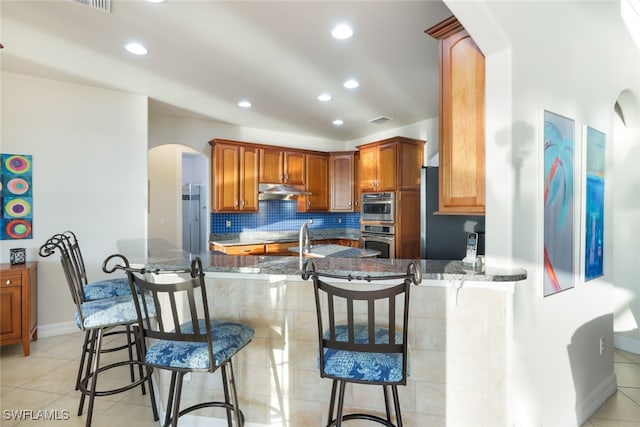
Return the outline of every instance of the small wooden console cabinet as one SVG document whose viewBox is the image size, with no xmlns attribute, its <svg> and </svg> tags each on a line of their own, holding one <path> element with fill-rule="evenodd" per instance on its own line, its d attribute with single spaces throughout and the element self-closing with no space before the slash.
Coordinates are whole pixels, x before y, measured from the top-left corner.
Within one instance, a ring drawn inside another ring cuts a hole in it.
<svg viewBox="0 0 640 427">
<path fill-rule="evenodd" d="M 20 265 L 0 264 L 0 346 L 22 343 L 24 356 L 28 356 L 30 352 L 30 339 L 37 340 L 37 262 L 28 262 Z"/>
</svg>

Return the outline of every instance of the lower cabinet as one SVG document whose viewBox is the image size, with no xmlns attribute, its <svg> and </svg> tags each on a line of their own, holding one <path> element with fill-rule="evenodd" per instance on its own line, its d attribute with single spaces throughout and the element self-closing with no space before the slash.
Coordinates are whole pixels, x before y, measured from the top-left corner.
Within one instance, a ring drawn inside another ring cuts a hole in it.
<svg viewBox="0 0 640 427">
<path fill-rule="evenodd" d="M 289 251 L 289 247 L 290 248 L 298 245 L 298 242 L 284 242 L 282 243 L 271 243 L 265 244 L 265 254 L 273 256 L 283 256 L 296 255 L 296 253 Z"/>
<path fill-rule="evenodd" d="M 24 357 L 30 355 L 30 339 L 37 340 L 37 262 L 30 262 L 18 265 L 0 264 L 0 346 L 22 343 Z"/>
<path fill-rule="evenodd" d="M 211 250 L 222 252 L 228 255 L 234 255 L 238 256 L 243 255 L 265 255 L 265 245 L 263 244 L 242 245 L 230 246 L 226 246 L 214 244 L 211 244 L 210 247 Z"/>
</svg>

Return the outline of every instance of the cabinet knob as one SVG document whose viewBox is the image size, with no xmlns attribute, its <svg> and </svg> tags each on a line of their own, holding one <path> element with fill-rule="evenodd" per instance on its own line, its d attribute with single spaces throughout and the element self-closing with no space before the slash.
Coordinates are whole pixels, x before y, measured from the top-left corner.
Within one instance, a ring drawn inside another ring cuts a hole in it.
<svg viewBox="0 0 640 427">
<path fill-rule="evenodd" d="M 241 201 L 241 206 L 244 207 L 245 207 L 245 201 L 243 198 Z"/>
<path fill-rule="evenodd" d="M 236 206 L 237 208 L 238 204 L 239 204 L 237 199 L 234 199 L 234 206 Z"/>
<path fill-rule="evenodd" d="M 6 285 L 10 285 L 11 284 L 11 280 L 9 279 L 6 280 Z"/>
</svg>

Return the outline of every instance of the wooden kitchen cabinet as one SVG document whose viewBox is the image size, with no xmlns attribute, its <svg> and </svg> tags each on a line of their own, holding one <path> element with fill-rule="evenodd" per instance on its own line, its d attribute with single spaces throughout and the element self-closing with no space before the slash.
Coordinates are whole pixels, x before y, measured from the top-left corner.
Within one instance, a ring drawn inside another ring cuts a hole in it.
<svg viewBox="0 0 640 427">
<path fill-rule="evenodd" d="M 211 250 L 213 250 L 225 253 L 227 255 L 234 255 L 238 256 L 249 255 L 265 255 L 265 244 L 240 245 L 230 246 L 226 246 L 215 244 L 210 245 Z"/>
<path fill-rule="evenodd" d="M 310 195 L 298 196 L 298 203 L 297 207 L 299 212 L 322 211 L 329 211 L 329 155 L 318 153 L 316 154 L 305 154 L 306 170 L 306 191 L 310 192 Z"/>
<path fill-rule="evenodd" d="M 396 217 L 395 254 L 396 258 L 405 259 L 419 259 L 421 255 L 420 252 L 420 216 L 421 212 L 420 205 L 420 191 L 398 191 L 396 198 Z"/>
<path fill-rule="evenodd" d="M 221 140 L 213 140 L 212 145 L 212 189 L 213 211 L 218 212 L 232 212 L 243 211 L 254 212 L 258 210 L 258 181 L 259 149 L 249 144 L 243 144 Z"/>
<path fill-rule="evenodd" d="M 298 246 L 298 242 L 277 242 L 275 243 L 269 243 L 265 244 L 265 254 L 275 256 L 290 256 L 297 255 L 296 253 L 289 250 L 289 248 L 293 247 Z"/>
<path fill-rule="evenodd" d="M 354 212 L 355 204 L 354 182 L 355 174 L 354 170 L 355 156 L 353 152 L 341 152 L 339 153 L 331 153 L 330 158 L 330 166 L 329 170 L 330 180 L 330 197 L 331 201 L 330 210 L 335 211 Z"/>
<path fill-rule="evenodd" d="M 356 152 L 354 155 L 354 182 L 353 188 L 354 194 L 354 212 L 360 212 L 361 202 L 361 197 L 360 176 L 360 153 Z"/>
<path fill-rule="evenodd" d="M 259 183 L 263 183 L 279 184 L 283 183 L 291 185 L 305 185 L 305 156 L 303 152 L 298 152 L 294 150 L 284 150 L 280 148 L 260 148 L 260 170 Z"/>
<path fill-rule="evenodd" d="M 24 357 L 30 355 L 30 339 L 37 340 L 37 263 L 33 262 L 18 265 L 0 264 L 0 346 L 22 343 Z"/>
<path fill-rule="evenodd" d="M 451 214 L 469 214 L 482 215 L 485 211 L 485 58 L 473 40 L 454 16 L 424 31 L 429 35 L 439 40 L 440 67 L 439 162 L 439 212 Z"/>
<path fill-rule="evenodd" d="M 359 186 L 361 192 L 374 192 L 404 190 L 420 190 L 420 172 L 423 161 L 423 154 L 425 141 L 401 137 L 391 138 L 358 146 L 359 152 Z"/>
</svg>

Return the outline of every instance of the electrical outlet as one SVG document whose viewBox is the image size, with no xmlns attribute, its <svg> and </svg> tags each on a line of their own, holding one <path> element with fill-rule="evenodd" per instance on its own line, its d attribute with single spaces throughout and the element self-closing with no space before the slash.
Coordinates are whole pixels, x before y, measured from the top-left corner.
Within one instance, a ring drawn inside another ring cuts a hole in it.
<svg viewBox="0 0 640 427">
<path fill-rule="evenodd" d="M 226 220 L 226 228 L 230 228 L 231 226 L 232 225 L 230 220 Z"/>
<path fill-rule="evenodd" d="M 309 220 L 309 224 L 313 224 L 313 220 L 311 217 Z"/>
<path fill-rule="evenodd" d="M 341 224 L 342 222 L 342 218 L 338 218 L 338 223 Z"/>
<path fill-rule="evenodd" d="M 605 342 L 604 337 L 600 337 L 599 344 L 599 351 L 600 355 L 603 355 L 605 350 Z"/>
</svg>

